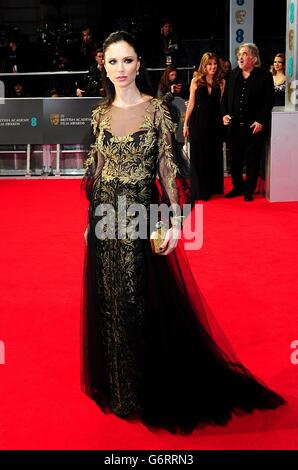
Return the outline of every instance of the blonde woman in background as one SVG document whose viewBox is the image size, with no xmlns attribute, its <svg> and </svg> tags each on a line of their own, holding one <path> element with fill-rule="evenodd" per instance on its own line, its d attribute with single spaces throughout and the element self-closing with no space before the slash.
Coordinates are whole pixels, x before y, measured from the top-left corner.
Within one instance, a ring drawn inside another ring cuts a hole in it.
<svg viewBox="0 0 298 470">
<path fill-rule="evenodd" d="M 195 73 L 191 82 L 189 99 L 184 122 L 184 137 L 189 138 L 190 146 L 191 176 L 192 201 L 201 200 L 207 201 L 214 194 L 223 194 L 223 154 L 222 150 L 223 128 L 221 116 L 220 103 L 225 84 L 217 55 L 211 52 L 208 52 L 203 55 L 198 69 Z"/>
</svg>

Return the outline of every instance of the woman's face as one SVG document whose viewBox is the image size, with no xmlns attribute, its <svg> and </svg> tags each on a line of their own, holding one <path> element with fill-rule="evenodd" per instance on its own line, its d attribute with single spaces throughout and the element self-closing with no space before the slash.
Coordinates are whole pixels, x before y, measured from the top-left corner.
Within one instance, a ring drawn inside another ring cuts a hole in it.
<svg viewBox="0 0 298 470">
<path fill-rule="evenodd" d="M 176 71 L 172 71 L 170 72 L 168 77 L 170 82 L 174 82 L 175 81 L 177 76 L 177 72 Z"/>
<path fill-rule="evenodd" d="M 136 75 L 138 70 L 140 66 L 140 62 L 135 51 L 133 47 L 125 41 L 121 41 L 123 40 L 117 42 L 110 45 L 106 50 L 104 59 L 106 72 L 109 78 L 115 87 L 125 88 L 135 82 Z"/>
<path fill-rule="evenodd" d="M 283 72 L 285 68 L 284 65 L 283 59 L 281 57 L 277 56 L 274 59 L 274 64 L 273 62 L 274 70 L 277 72 Z"/>
<path fill-rule="evenodd" d="M 221 67 L 225 75 L 230 69 L 230 65 L 229 61 L 224 61 L 221 63 Z"/>
<path fill-rule="evenodd" d="M 171 31 L 171 27 L 170 23 L 165 23 L 162 28 L 162 32 L 164 35 L 168 35 Z"/>
<path fill-rule="evenodd" d="M 206 67 L 206 74 L 209 75 L 213 76 L 216 73 L 218 65 L 217 66 L 217 61 L 214 59 L 210 59 Z"/>
</svg>

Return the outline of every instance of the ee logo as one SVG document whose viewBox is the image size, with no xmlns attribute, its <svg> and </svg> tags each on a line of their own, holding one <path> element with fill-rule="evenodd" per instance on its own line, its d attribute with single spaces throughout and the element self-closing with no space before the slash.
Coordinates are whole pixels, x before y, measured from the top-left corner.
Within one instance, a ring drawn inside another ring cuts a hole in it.
<svg viewBox="0 0 298 470">
<path fill-rule="evenodd" d="M 288 60 L 288 74 L 291 78 L 293 74 L 293 59 L 291 55 Z"/>
<path fill-rule="evenodd" d="M 236 32 L 236 40 L 238 43 L 242 43 L 244 39 L 244 30 L 242 29 L 237 29 Z"/>
</svg>

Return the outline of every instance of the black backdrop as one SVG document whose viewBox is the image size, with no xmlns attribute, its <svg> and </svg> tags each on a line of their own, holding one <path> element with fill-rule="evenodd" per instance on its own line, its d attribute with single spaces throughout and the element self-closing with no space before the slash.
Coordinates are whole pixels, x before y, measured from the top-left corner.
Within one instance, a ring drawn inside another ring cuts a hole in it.
<svg viewBox="0 0 298 470">
<path fill-rule="evenodd" d="M 91 26 L 98 39 L 102 40 L 112 31 L 123 27 L 137 32 L 143 43 L 150 66 L 154 41 L 158 37 L 161 23 L 165 19 L 172 20 L 176 31 L 181 39 L 209 41 L 208 48 L 220 43 L 220 54 L 226 54 L 228 50 L 228 10 L 229 0 L 215 0 L 183 2 L 179 0 L 175 6 L 172 0 L 125 0 L 116 6 L 114 1 L 102 0 L 62 0 L 24 0 L 21 7 L 14 8 L 15 1 L 0 0 L 0 34 L 3 26 L 12 24 L 12 18 L 15 19 L 16 26 L 25 31 L 33 42 L 37 29 L 47 24 L 51 27 L 59 27 L 65 22 L 71 23 L 78 33 L 87 26 Z M 265 62 L 271 61 L 271 55 L 277 50 L 284 50 L 285 44 L 286 0 L 279 0 L 275 2 L 271 0 L 255 0 L 255 41 L 265 53 Z M 270 59 L 267 60 L 267 51 L 270 47 Z"/>
</svg>

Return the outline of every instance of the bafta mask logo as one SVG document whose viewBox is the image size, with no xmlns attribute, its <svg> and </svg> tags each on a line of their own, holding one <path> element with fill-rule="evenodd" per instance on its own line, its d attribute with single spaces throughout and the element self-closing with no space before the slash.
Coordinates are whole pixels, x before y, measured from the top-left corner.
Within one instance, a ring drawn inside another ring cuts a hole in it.
<svg viewBox="0 0 298 470">
<path fill-rule="evenodd" d="M 292 87 L 292 85 L 290 81 L 287 84 L 287 89 L 288 103 L 291 103 L 292 91 L 291 85 Z"/>
<path fill-rule="evenodd" d="M 60 114 L 54 113 L 56 114 L 50 114 L 50 120 L 52 125 L 55 126 L 59 125 L 60 123 Z"/>
<path fill-rule="evenodd" d="M 237 24 L 244 24 L 246 15 L 246 10 L 240 9 L 242 10 L 236 10 L 235 15 L 236 20 Z"/>
<path fill-rule="evenodd" d="M 289 48 L 292 52 L 293 49 L 294 35 L 294 31 L 295 30 L 291 29 L 289 31 Z"/>
</svg>

